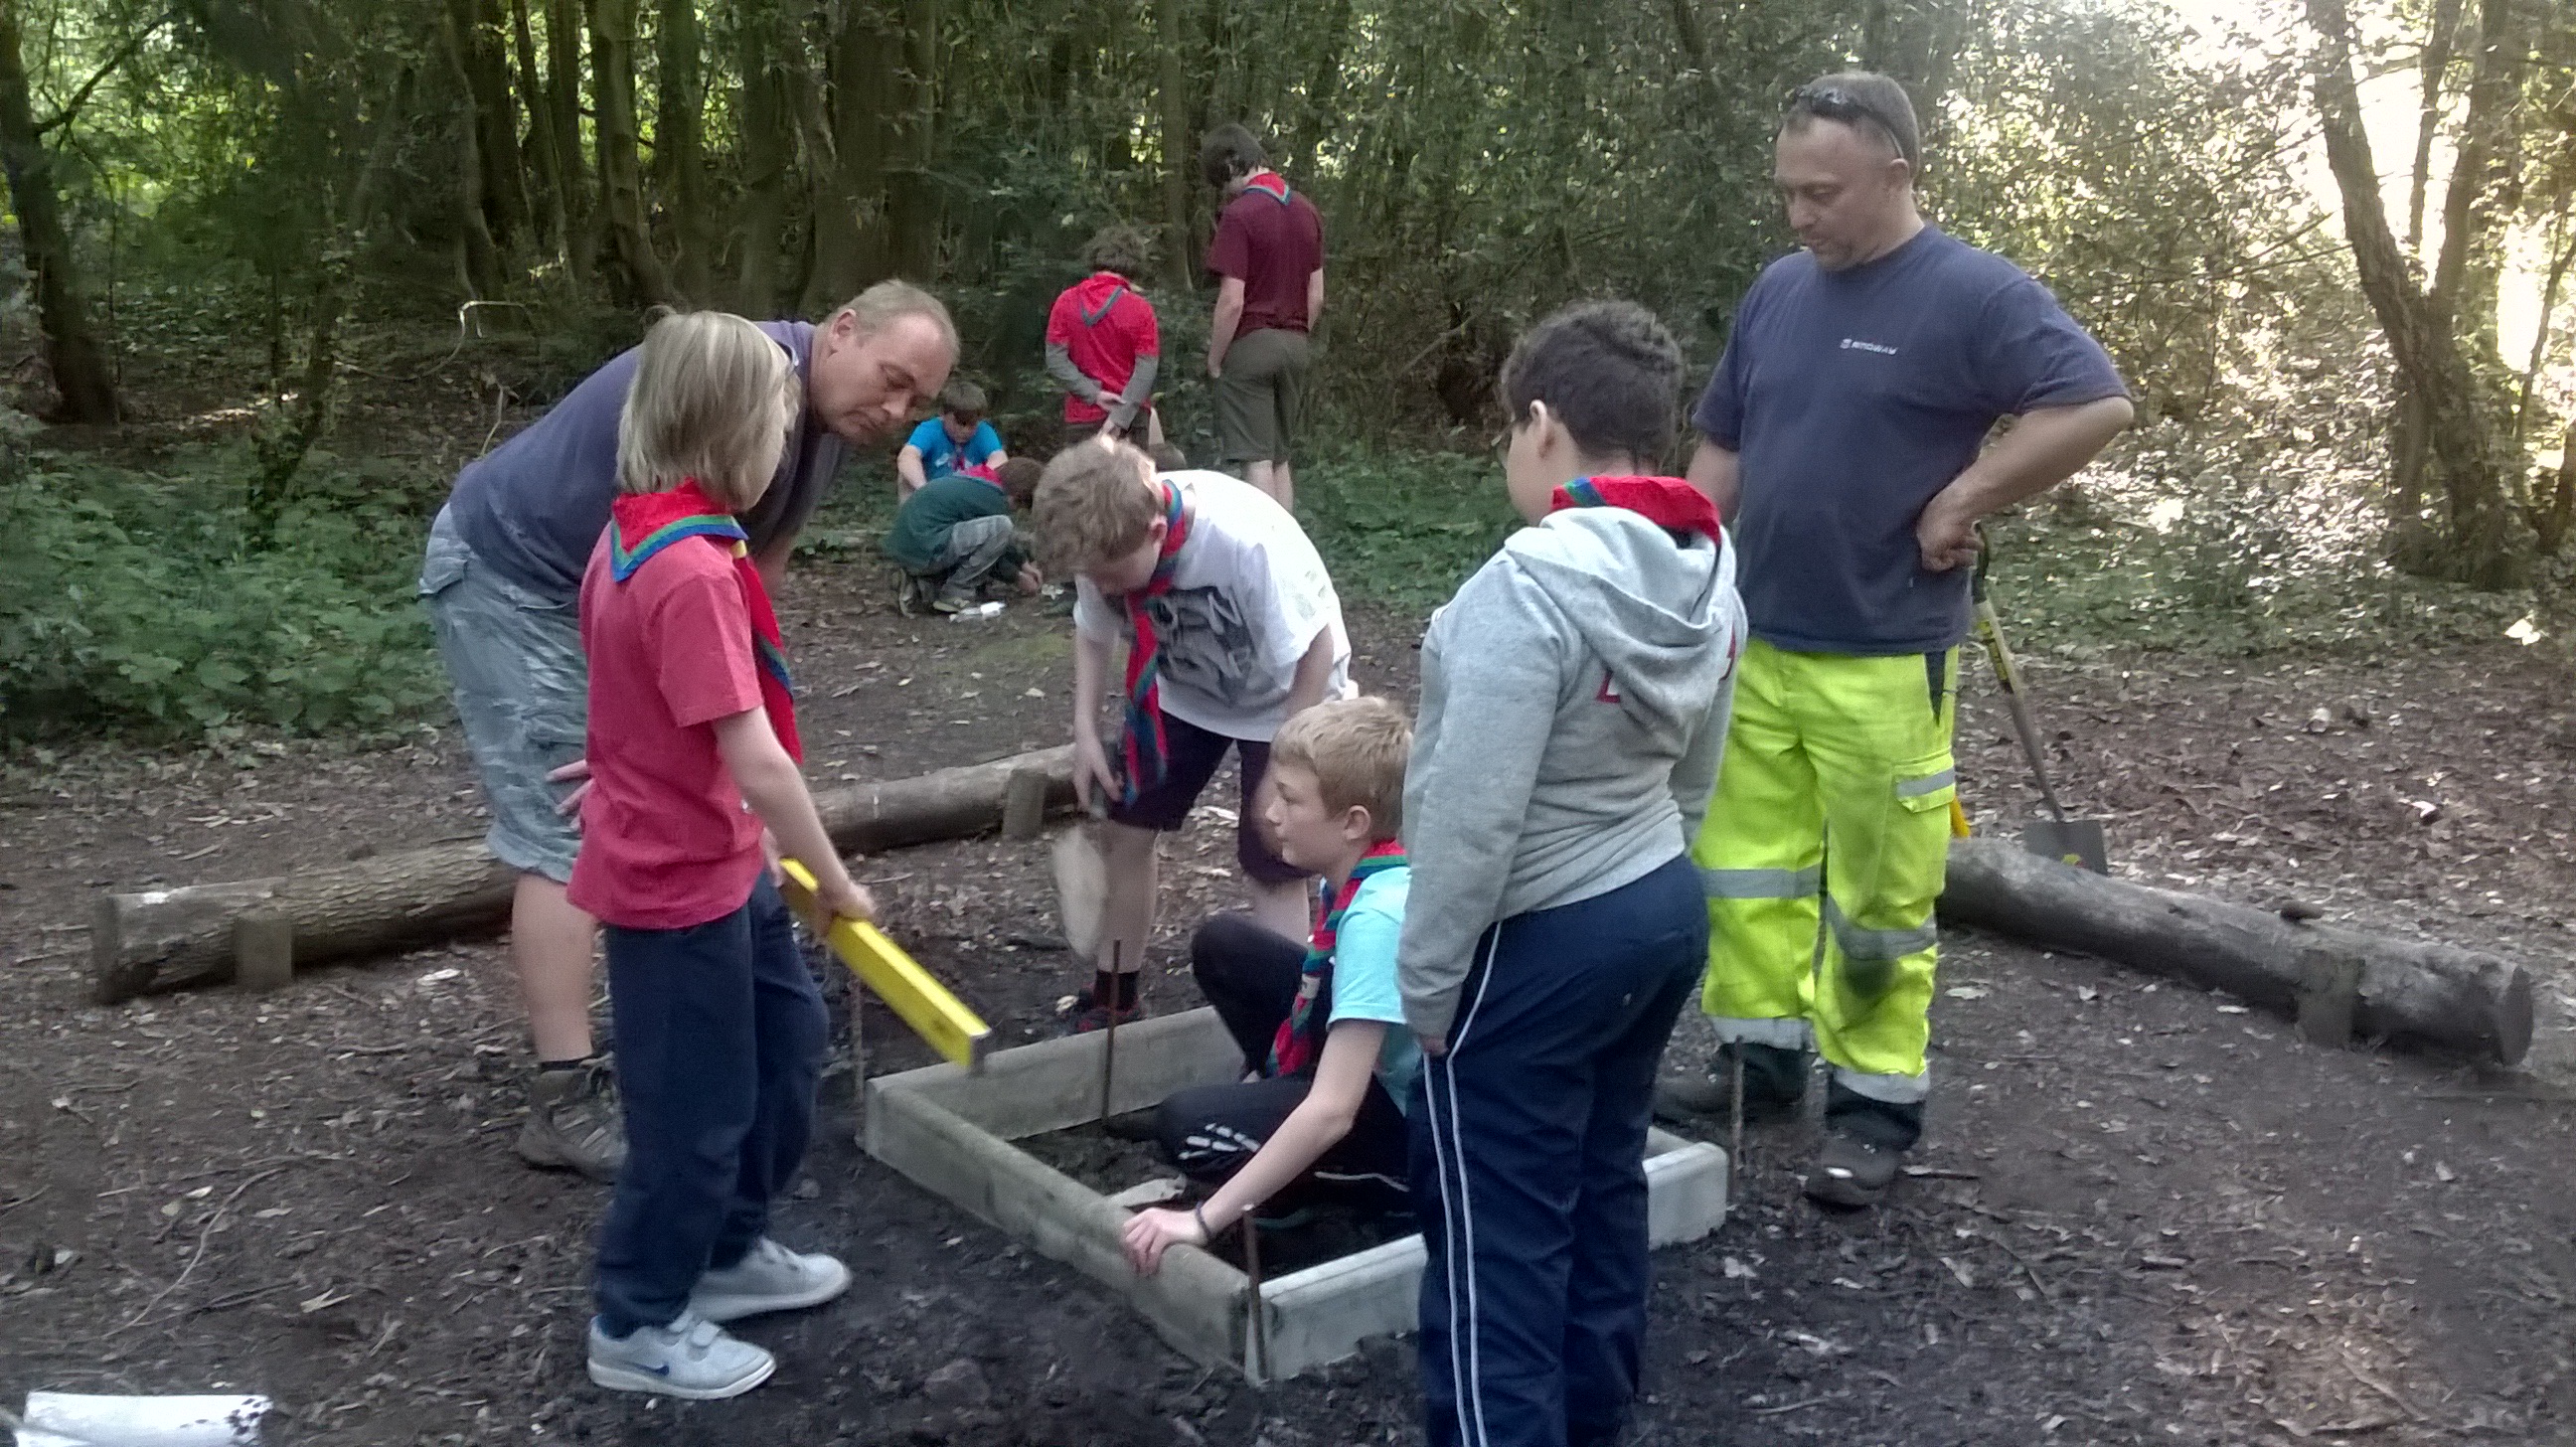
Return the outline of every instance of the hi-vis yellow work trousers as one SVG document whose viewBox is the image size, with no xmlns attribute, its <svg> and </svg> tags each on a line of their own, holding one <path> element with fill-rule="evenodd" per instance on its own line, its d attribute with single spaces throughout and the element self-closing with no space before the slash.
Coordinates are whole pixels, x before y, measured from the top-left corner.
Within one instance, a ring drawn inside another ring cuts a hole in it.
<svg viewBox="0 0 2576 1447">
<path fill-rule="evenodd" d="M 1863 1097 L 1899 1104 L 1921 1101 L 1929 1088 L 1925 1056 L 1937 947 L 1933 905 L 1943 886 L 1956 777 L 1951 752 L 1958 650 L 1887 657 L 1785 652 L 1757 639 L 1742 654 L 1720 779 L 1691 855 L 1702 871 L 1713 931 L 1702 1003 L 1721 1040 L 1804 1049 L 1810 1036 L 1839 1083 Z"/>
</svg>

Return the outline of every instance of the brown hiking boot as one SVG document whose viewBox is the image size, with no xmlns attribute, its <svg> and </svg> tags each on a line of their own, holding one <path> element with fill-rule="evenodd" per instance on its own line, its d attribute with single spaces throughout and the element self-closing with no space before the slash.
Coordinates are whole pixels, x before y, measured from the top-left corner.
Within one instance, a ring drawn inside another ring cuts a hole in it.
<svg viewBox="0 0 2576 1447">
<path fill-rule="evenodd" d="M 533 1071 L 528 1085 L 528 1115 L 515 1147 L 524 1160 L 540 1168 L 573 1170 L 602 1183 L 613 1183 L 627 1152 L 612 1073 L 605 1059 L 595 1058 L 577 1068 Z"/>
</svg>

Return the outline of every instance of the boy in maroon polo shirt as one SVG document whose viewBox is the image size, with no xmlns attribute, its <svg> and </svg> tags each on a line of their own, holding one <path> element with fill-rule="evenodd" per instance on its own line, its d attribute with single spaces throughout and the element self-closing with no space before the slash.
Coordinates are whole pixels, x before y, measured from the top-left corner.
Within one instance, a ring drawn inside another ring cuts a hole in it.
<svg viewBox="0 0 2576 1447">
<path fill-rule="evenodd" d="M 1061 293 L 1052 306 L 1046 334 L 1045 357 L 1048 371 L 1066 390 L 1063 415 L 1068 431 L 1101 429 L 1116 437 L 1142 436 L 1148 446 L 1162 439 L 1152 400 L 1159 369 L 1159 330 L 1155 310 L 1136 284 L 1151 259 L 1151 242 L 1134 226 L 1114 225 L 1097 232 L 1084 249 L 1084 262 L 1092 274 Z"/>
<path fill-rule="evenodd" d="M 1209 133 L 1201 152 L 1202 176 L 1229 198 L 1209 247 L 1207 266 L 1222 279 L 1210 335 L 1206 371 L 1215 382 L 1220 466 L 1244 465 L 1247 480 L 1293 511 L 1293 480 L 1289 460 L 1302 376 L 1309 362 L 1309 335 L 1322 310 L 1324 249 L 1321 219 L 1311 203 L 1269 167 L 1260 143 L 1244 126 L 1229 124 Z"/>
<path fill-rule="evenodd" d="M 787 353 L 742 317 L 698 312 L 666 318 L 647 335 L 620 419 L 619 495 L 581 584 L 580 631 L 589 662 L 587 748 L 591 779 L 568 898 L 604 924 L 628 1149 L 600 1235 L 587 1373 L 601 1386 L 692 1399 L 730 1398 L 761 1383 L 776 1366 L 769 1352 L 726 1334 L 722 1322 L 822 1303 L 848 1288 L 849 1270 L 828 1255 L 795 1253 L 766 1236 L 770 1201 L 792 1181 L 808 1142 L 828 1023 L 765 857 L 783 849 L 814 869 L 820 901 L 835 914 L 872 918 L 872 901 L 848 877 L 806 794 L 775 616 L 734 514 L 755 504 L 776 468 L 796 402 Z"/>
</svg>

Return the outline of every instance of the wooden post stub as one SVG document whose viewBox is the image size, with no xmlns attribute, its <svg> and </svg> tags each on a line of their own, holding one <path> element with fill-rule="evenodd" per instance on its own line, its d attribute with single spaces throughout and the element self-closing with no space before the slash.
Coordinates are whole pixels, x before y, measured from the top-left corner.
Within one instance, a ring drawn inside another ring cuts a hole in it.
<svg viewBox="0 0 2576 1447">
<path fill-rule="evenodd" d="M 2318 1046 L 2340 1050 L 2350 1042 L 2358 1009 L 2362 961 L 2324 949 L 2305 950 L 2301 963 L 2303 980 L 2296 994 L 2296 1021 L 2303 1038 Z"/>
<path fill-rule="evenodd" d="M 244 989 L 263 992 L 282 988 L 293 981 L 294 922 L 290 917 L 272 913 L 246 913 L 235 921 L 233 944 L 236 983 Z"/>
<path fill-rule="evenodd" d="M 1001 833 L 1005 839 L 1024 840 L 1037 838 L 1042 831 L 1050 781 L 1046 772 L 1034 769 L 1018 769 L 1009 775 L 1006 787 Z"/>
</svg>

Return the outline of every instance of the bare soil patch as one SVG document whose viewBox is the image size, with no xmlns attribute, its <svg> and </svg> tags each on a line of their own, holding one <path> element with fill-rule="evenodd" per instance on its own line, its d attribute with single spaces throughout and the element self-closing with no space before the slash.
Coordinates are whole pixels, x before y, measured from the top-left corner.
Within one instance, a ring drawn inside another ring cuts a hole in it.
<svg viewBox="0 0 2576 1447">
<path fill-rule="evenodd" d="M 2506 652 L 2387 665 L 2227 666 L 2156 655 L 2038 671 L 2072 804 L 2111 817 L 2118 860 L 2147 879 L 2508 949 L 2535 968 L 2544 1006 L 2537 1071 L 2502 1074 L 2360 1048 L 2323 1052 L 2222 998 L 1971 934 L 1952 934 L 1936 1021 L 1938 1089 L 1920 1175 L 1876 1214 L 1826 1216 L 1796 1194 L 1812 1122 L 1753 1135 L 1734 1217 L 1705 1243 L 1659 1253 L 1641 1443 L 2204 1443 L 2555 1441 L 2575 1434 L 2569 1022 L 2561 914 L 2570 895 L 2569 776 L 2545 683 Z M 512 980 L 494 940 L 315 973 L 273 997 L 203 991 L 104 1009 L 84 1004 L 86 907 L 99 888 L 239 877 L 480 832 L 479 799 L 446 718 L 399 747 L 361 752 L 317 744 L 154 754 L 107 742 L 12 766 L 0 814 L 0 1390 L 271 1391 L 285 1404 L 284 1442 L 1342 1443 L 1419 1441 L 1410 1344 L 1389 1343 L 1318 1378 L 1259 1393 L 1180 1361 L 1102 1296 L 865 1160 L 852 1145 L 849 1076 L 828 1080 L 822 1136 L 779 1233 L 848 1258 L 861 1285 L 830 1309 L 748 1325 L 783 1361 L 775 1381 L 741 1401 L 691 1408 L 598 1392 L 580 1374 L 588 1250 L 604 1192 L 513 1157 L 523 1051 Z M 786 600 L 817 777 L 890 777 L 1061 741 L 1068 675 L 1063 622 L 1020 608 L 987 625 L 896 620 L 873 565 L 829 556 L 802 570 Z M 896 933 L 1015 1042 L 1051 1031 L 1077 968 L 1029 942 L 1054 931 L 1042 845 L 978 839 L 865 860 Z M 1197 1004 L 1179 944 L 1233 889 L 1229 821 L 1207 808 L 1169 846 L 1171 892 L 1149 986 L 1156 1009 Z M 2034 803 L 1983 690 L 1972 684 L 1960 745 L 1979 823 L 2005 823 Z M 1418 618 L 1360 614 L 1364 682 L 1409 695 Z M 867 1013 L 870 1070 L 905 1069 L 930 1057 L 880 1010 Z M 1678 1051 L 1706 1050 L 1686 1019 Z"/>
</svg>

